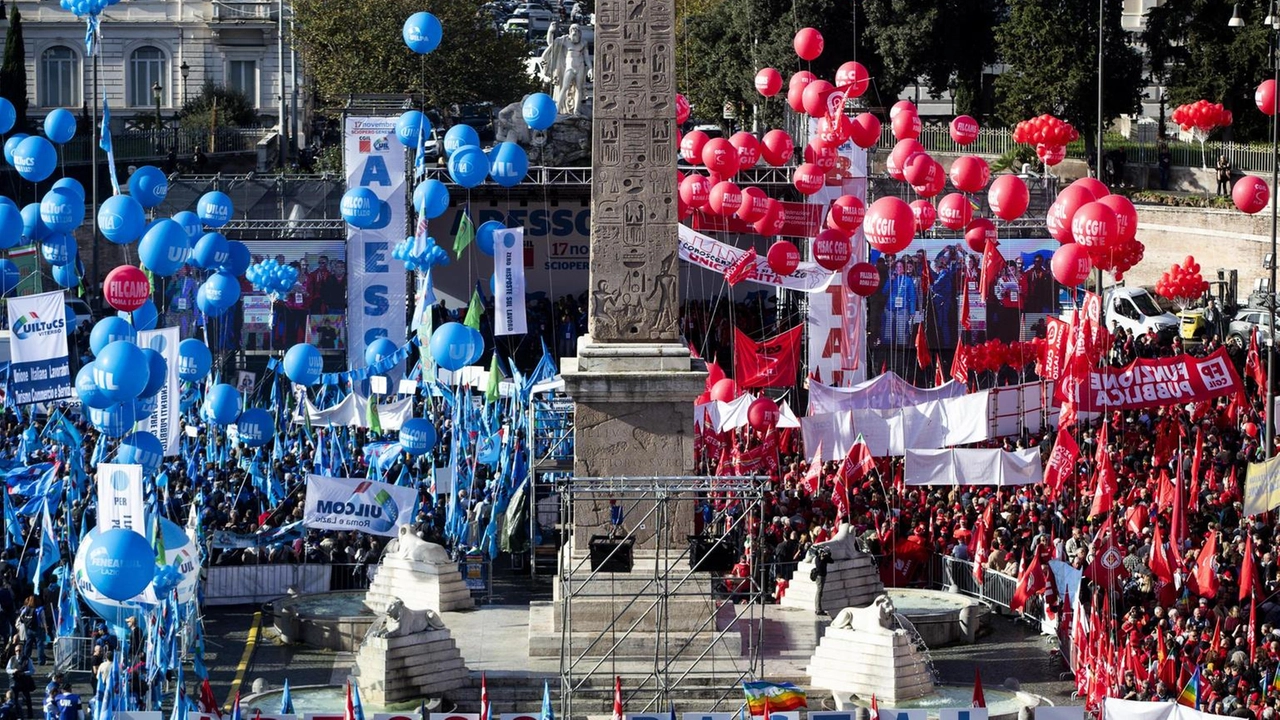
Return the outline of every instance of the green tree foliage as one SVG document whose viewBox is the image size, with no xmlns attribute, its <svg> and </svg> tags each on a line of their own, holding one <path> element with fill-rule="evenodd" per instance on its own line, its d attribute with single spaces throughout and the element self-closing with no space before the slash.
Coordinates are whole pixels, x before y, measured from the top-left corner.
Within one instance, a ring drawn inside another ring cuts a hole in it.
<svg viewBox="0 0 1280 720">
<path fill-rule="evenodd" d="M 195 129 L 209 129 L 213 127 L 247 127 L 257 124 L 257 112 L 248 97 L 242 91 L 209 82 L 202 87 L 200 93 L 186 102 L 178 113 L 179 124 L 184 128 Z"/>
<path fill-rule="evenodd" d="M 1242 28 L 1229 28 L 1230 6 L 1216 0 L 1166 0 L 1164 4 L 1149 11 L 1142 39 L 1149 51 L 1152 74 L 1166 81 L 1169 108 L 1203 99 L 1221 103 L 1233 113 L 1233 124 L 1229 131 L 1235 140 L 1269 138 L 1269 120 L 1254 106 L 1253 93 L 1258 83 L 1273 75 L 1267 59 L 1273 38 L 1273 31 L 1262 23 L 1268 3 L 1240 3 L 1240 12 L 1246 23 Z"/>
<path fill-rule="evenodd" d="M 1098 3 L 1083 0 L 1008 0 L 1008 18 L 996 30 L 997 48 L 1007 68 L 996 80 L 1001 119 L 1009 125 L 1048 112 L 1067 120 L 1084 136 L 1086 146 L 1092 149 L 1095 139 L 1098 94 L 1097 71 Z M 1104 27 L 1104 88 L 1103 117 L 1107 123 L 1121 115 L 1139 112 L 1143 82 L 1142 56 L 1131 44 L 1128 32 L 1121 27 L 1122 0 L 1105 0 Z"/>
<path fill-rule="evenodd" d="M 534 88 L 523 64 L 529 50 L 523 38 L 496 32 L 491 25 L 477 15 L 480 0 L 342 0 L 293 0 L 296 17 L 295 41 L 322 100 L 338 103 L 347 94 L 422 92 L 429 107 L 444 107 L 454 103 L 489 101 L 499 104 L 515 101 Z M 423 9 L 434 13 L 444 27 L 441 45 L 427 56 L 414 55 L 402 42 L 402 24 L 410 15 Z"/>
<path fill-rule="evenodd" d="M 867 38 L 883 61 L 882 83 L 902 88 L 922 77 L 933 97 L 939 97 L 944 91 L 951 90 L 956 113 L 982 117 L 990 108 L 984 98 L 983 83 L 984 68 L 996 61 L 995 29 L 1004 15 L 1005 0 L 862 0 L 868 22 L 866 28 Z"/>
<path fill-rule="evenodd" d="M 16 3 L 9 12 L 9 29 L 6 37 L 3 60 L 0 66 L 0 96 L 9 100 L 14 106 L 17 118 L 12 131 L 17 132 L 25 131 L 27 127 L 28 91 L 22 21 L 20 12 Z"/>
<path fill-rule="evenodd" d="M 839 65 L 854 58 L 866 65 L 875 83 L 865 97 L 869 105 L 891 104 L 903 85 L 887 86 L 883 78 L 882 65 L 861 37 L 856 53 L 851 41 L 857 28 L 865 28 L 866 19 L 861 12 L 855 13 L 861 3 L 847 0 L 739 0 L 716 0 L 700 3 L 678 19 L 678 67 L 679 87 L 696 109 L 698 119 L 716 120 L 725 101 L 737 106 L 742 125 L 750 125 L 753 110 L 760 112 L 762 125 L 781 125 L 789 76 L 804 68 L 831 82 Z M 796 56 L 792 42 L 796 30 L 805 27 L 816 27 L 825 37 L 825 51 L 813 63 L 805 63 Z M 778 96 L 765 101 L 754 88 L 754 78 L 759 68 L 772 67 L 783 73 L 784 85 Z"/>
</svg>

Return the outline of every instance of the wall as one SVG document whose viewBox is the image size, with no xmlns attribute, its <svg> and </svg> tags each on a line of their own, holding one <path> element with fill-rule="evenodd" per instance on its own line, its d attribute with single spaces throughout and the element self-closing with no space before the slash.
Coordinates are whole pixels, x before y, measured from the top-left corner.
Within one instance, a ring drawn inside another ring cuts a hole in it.
<svg viewBox="0 0 1280 720">
<path fill-rule="evenodd" d="M 1237 269 L 1239 273 L 1239 301 L 1246 300 L 1255 280 L 1270 273 L 1262 267 L 1264 257 L 1270 250 L 1270 213 L 1264 212 L 1251 216 L 1232 210 L 1215 210 L 1195 208 L 1170 208 L 1140 205 L 1138 238 L 1146 247 L 1143 261 L 1124 278 L 1128 284 L 1152 286 L 1173 263 L 1181 264 L 1187 255 L 1193 255 L 1201 265 L 1205 280 L 1216 279 L 1216 269 Z"/>
</svg>

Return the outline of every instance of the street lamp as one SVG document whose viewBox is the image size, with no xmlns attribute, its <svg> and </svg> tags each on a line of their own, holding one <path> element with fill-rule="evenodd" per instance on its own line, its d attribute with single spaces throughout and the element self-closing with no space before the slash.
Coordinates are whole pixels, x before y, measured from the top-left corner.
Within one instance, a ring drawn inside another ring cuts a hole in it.
<svg viewBox="0 0 1280 720">
<path fill-rule="evenodd" d="M 1271 252 L 1269 266 L 1270 275 L 1267 290 L 1267 306 L 1269 312 L 1267 366 L 1267 383 L 1265 399 L 1265 455 L 1270 458 L 1274 451 L 1274 409 L 1275 401 L 1273 371 L 1276 337 L 1277 225 L 1277 189 L 1280 185 L 1280 120 L 1277 116 L 1273 104 L 1272 111 L 1271 156 L 1273 167 L 1271 189 L 1271 223 L 1270 238 Z M 1268 12 L 1263 22 L 1276 33 L 1276 42 L 1272 47 L 1272 58 L 1273 82 L 1280 87 L 1280 14 L 1277 10 L 1276 1 L 1272 0 L 1268 5 Z M 1245 24 L 1239 10 L 1239 3 L 1234 3 L 1232 16 L 1228 23 L 1228 27 L 1239 28 Z"/>
<path fill-rule="evenodd" d="M 188 89 L 187 82 L 191 68 L 185 60 L 181 64 L 179 68 L 182 81 L 182 99 L 184 106 L 188 100 Z"/>
<path fill-rule="evenodd" d="M 162 126 L 161 107 L 161 103 L 163 88 L 157 80 L 151 87 L 155 108 L 156 128 L 159 130 Z"/>
</svg>

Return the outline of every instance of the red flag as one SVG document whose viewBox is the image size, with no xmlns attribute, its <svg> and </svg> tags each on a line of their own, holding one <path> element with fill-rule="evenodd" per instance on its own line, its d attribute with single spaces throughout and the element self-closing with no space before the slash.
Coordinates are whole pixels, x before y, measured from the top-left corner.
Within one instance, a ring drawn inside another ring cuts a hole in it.
<svg viewBox="0 0 1280 720">
<path fill-rule="evenodd" d="M 935 376 L 934 380 L 936 388 L 946 383 L 946 380 L 942 368 L 942 361 L 940 356 L 935 364 Z"/>
<path fill-rule="evenodd" d="M 623 720 L 624 716 L 624 712 L 622 698 L 620 676 L 615 675 L 615 683 L 613 709 L 611 720 Z"/>
<path fill-rule="evenodd" d="M 973 577 L 980 587 L 984 581 L 984 566 L 990 551 L 993 532 L 993 516 L 994 502 L 988 502 L 982 514 L 975 524 L 973 531 L 974 548 L 973 557 Z"/>
<path fill-rule="evenodd" d="M 1203 434 L 1198 426 L 1195 432 L 1195 446 L 1192 463 L 1191 472 L 1191 476 L 1193 483 L 1198 484 L 1201 474 L 1201 466 L 1203 451 Z M 1198 503 L 1198 492 L 1193 492 L 1189 500 L 1193 505 Z M 1193 512 L 1197 511 L 1193 506 Z"/>
<path fill-rule="evenodd" d="M 705 382 L 705 390 L 709 393 L 715 384 L 727 376 L 714 359 L 708 363 L 708 375 Z"/>
<path fill-rule="evenodd" d="M 1016 612 L 1020 612 L 1024 609 L 1026 601 L 1032 596 L 1040 593 L 1045 590 L 1044 577 L 1039 553 L 1033 551 L 1031 560 L 1019 574 L 1013 595 L 1010 604 L 1010 609 Z"/>
<path fill-rule="evenodd" d="M 1079 457 L 1079 447 L 1072 435 L 1064 426 L 1060 426 L 1054 447 L 1044 470 L 1044 481 L 1047 499 L 1051 501 L 1057 498 L 1061 492 L 1068 478 L 1073 477 Z"/>
<path fill-rule="evenodd" d="M 1266 387 L 1266 372 L 1260 358 L 1257 327 L 1255 325 L 1251 330 L 1249 346 L 1246 358 L 1246 374 L 1254 379 L 1259 389 Z"/>
<path fill-rule="evenodd" d="M 1185 498 L 1182 469 L 1182 456 L 1179 454 L 1174 482 L 1174 495 L 1171 507 L 1170 539 L 1171 546 L 1178 548 L 1179 552 L 1174 555 L 1175 562 L 1179 562 L 1181 549 L 1185 547 L 1185 541 L 1187 537 L 1187 525 L 1185 515 L 1184 496 Z"/>
<path fill-rule="evenodd" d="M 874 459 L 864 441 L 859 437 L 840 464 L 835 477 L 835 485 L 832 495 L 832 502 L 836 504 L 839 517 L 845 518 L 849 516 L 848 501 L 852 483 L 856 481 L 859 488 L 862 482 L 875 467 Z"/>
<path fill-rule="evenodd" d="M 921 369 L 927 368 L 931 364 L 932 360 L 926 337 L 924 323 L 920 323 L 917 327 L 915 342 L 916 357 L 918 365 Z"/>
<path fill-rule="evenodd" d="M 1105 460 L 1099 465 L 1096 475 L 1096 482 L 1091 506 L 1089 514 L 1090 517 L 1098 517 L 1111 510 L 1114 504 L 1114 496 L 1118 489 L 1118 483 L 1113 466 L 1109 460 Z"/>
<path fill-rule="evenodd" d="M 222 717 L 222 711 L 215 698 L 209 681 L 206 678 L 201 684 L 199 698 L 199 702 L 202 712 Z"/>
<path fill-rule="evenodd" d="M 1136 535 L 1140 534 L 1147 522 L 1148 512 L 1146 507 L 1142 505 L 1133 505 L 1126 510 L 1125 517 L 1126 528 L 1132 533 Z"/>
<path fill-rule="evenodd" d="M 878 720 L 879 714 L 878 701 L 875 693 L 873 692 L 870 703 L 870 720 Z"/>
<path fill-rule="evenodd" d="M 753 341 L 735 327 L 734 332 L 734 360 L 735 380 L 741 388 L 777 387 L 791 387 L 796 381 L 803 328 L 801 324 L 791 329 L 757 343 Z"/>
<path fill-rule="evenodd" d="M 1250 660 L 1251 664 L 1256 663 L 1257 642 L 1255 640 L 1255 630 L 1257 626 L 1256 612 L 1257 606 L 1256 598 L 1252 598 L 1250 605 L 1250 616 L 1246 636 L 1250 651 Z"/>
<path fill-rule="evenodd" d="M 1252 594 L 1259 592 L 1259 582 L 1258 573 L 1254 556 L 1254 548 L 1251 534 L 1247 532 L 1243 559 L 1240 571 L 1239 592 L 1239 600 L 1242 602 Z"/>
<path fill-rule="evenodd" d="M 962 279 L 961 303 L 960 316 L 960 323 L 964 330 L 971 330 L 969 289 L 968 284 L 969 280 L 967 270 Z"/>
<path fill-rule="evenodd" d="M 729 285 L 733 286 L 740 282 L 755 277 L 757 270 L 757 253 L 754 247 L 750 247 L 741 257 L 726 268 L 724 274 Z"/>
<path fill-rule="evenodd" d="M 813 458 L 809 465 L 803 478 L 801 484 L 810 496 L 815 496 L 819 490 L 823 463 L 821 459 L 822 453 L 821 443 L 820 441 L 815 449 Z"/>
<path fill-rule="evenodd" d="M 346 689 L 344 715 L 344 720 L 356 720 L 353 702 L 350 679 L 348 678 L 346 682 Z"/>
<path fill-rule="evenodd" d="M 999 242 L 992 240 L 988 240 L 984 249 L 981 264 L 980 288 L 982 297 L 986 298 L 991 288 L 998 279 L 1005 266 L 1005 261 L 998 248 Z"/>
<path fill-rule="evenodd" d="M 1168 556 L 1168 552 L 1164 543 L 1159 523 L 1154 523 L 1152 542 L 1148 565 L 1153 575 L 1165 583 L 1172 584 L 1174 579 L 1173 566 Z"/>
<path fill-rule="evenodd" d="M 1218 542 L 1217 532 L 1209 534 L 1197 556 L 1193 576 L 1196 585 L 1195 590 L 1200 596 L 1212 599 L 1217 595 L 1219 584 L 1216 565 L 1216 557 Z"/>
<path fill-rule="evenodd" d="M 977 708 L 986 708 L 985 699 L 979 667 L 975 664 L 975 680 L 972 699 L 972 707 Z"/>
<path fill-rule="evenodd" d="M 490 715 L 491 709 L 489 697 L 487 689 L 486 674 L 482 671 L 480 694 L 480 707 L 479 720 L 490 720 Z"/>
<path fill-rule="evenodd" d="M 1084 575 L 1097 585 L 1103 588 L 1113 588 L 1116 581 L 1129 577 L 1129 573 L 1123 564 L 1124 554 L 1114 541 L 1113 537 L 1109 536 L 1099 546 L 1094 548 L 1094 560 L 1085 568 Z M 1109 517 L 1108 523 L 1112 522 Z"/>
<path fill-rule="evenodd" d="M 958 342 L 952 364 L 951 373 L 952 379 L 960 383 L 967 385 L 968 381 L 969 368 L 968 359 L 968 349 L 961 338 Z"/>
<path fill-rule="evenodd" d="M 1170 689 L 1177 685 L 1178 673 L 1175 659 L 1167 653 L 1164 637 L 1164 632 L 1161 628 L 1157 633 L 1157 679 L 1164 682 Z"/>
</svg>

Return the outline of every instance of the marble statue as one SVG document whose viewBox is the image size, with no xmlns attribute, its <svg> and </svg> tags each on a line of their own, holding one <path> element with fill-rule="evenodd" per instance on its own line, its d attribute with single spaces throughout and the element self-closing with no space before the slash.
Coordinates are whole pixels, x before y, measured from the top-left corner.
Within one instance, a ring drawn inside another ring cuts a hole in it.
<svg viewBox="0 0 1280 720">
<path fill-rule="evenodd" d="M 439 615 L 433 610 L 414 610 L 407 608 L 402 600 L 396 600 L 389 605 L 384 613 L 372 624 L 367 632 L 366 637 L 383 638 L 397 638 L 416 634 L 429 630 L 442 630 L 445 626 Z"/>
<path fill-rule="evenodd" d="M 848 607 L 838 613 L 831 623 L 832 628 L 854 630 L 860 632 L 870 632 L 882 634 L 905 634 L 904 630 L 896 627 L 895 618 L 896 609 L 888 594 L 882 594 L 876 598 L 870 606 L 864 607 Z"/>
<path fill-rule="evenodd" d="M 425 541 L 413 533 L 411 526 L 405 525 L 400 527 L 398 536 L 387 544 L 385 555 L 409 561 L 431 564 L 446 564 L 451 562 L 446 550 L 442 546 Z"/>
<path fill-rule="evenodd" d="M 859 539 L 851 531 L 850 523 L 841 523 L 836 533 L 830 540 L 814 544 L 813 549 L 824 548 L 829 552 L 832 561 L 852 560 L 866 554 L 861 546 Z"/>
<path fill-rule="evenodd" d="M 579 24 L 570 25 L 568 34 L 555 38 L 556 28 L 554 24 L 548 31 L 548 42 L 541 59 L 542 77 L 553 86 L 552 96 L 561 115 L 580 115 L 584 109 L 588 76 L 588 44 L 583 38 Z"/>
</svg>

